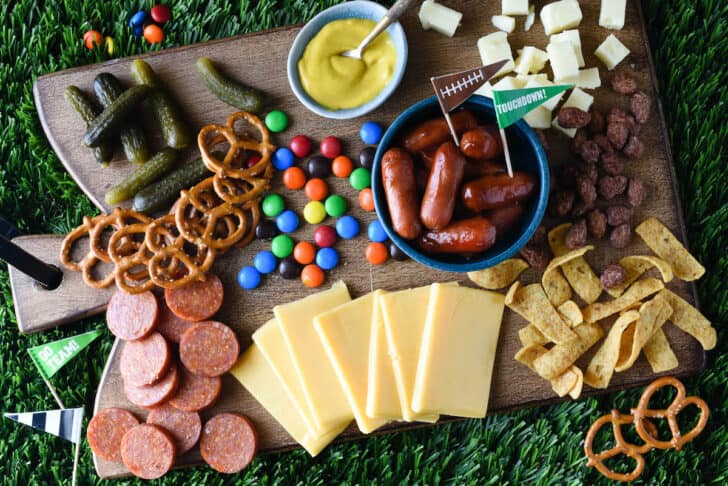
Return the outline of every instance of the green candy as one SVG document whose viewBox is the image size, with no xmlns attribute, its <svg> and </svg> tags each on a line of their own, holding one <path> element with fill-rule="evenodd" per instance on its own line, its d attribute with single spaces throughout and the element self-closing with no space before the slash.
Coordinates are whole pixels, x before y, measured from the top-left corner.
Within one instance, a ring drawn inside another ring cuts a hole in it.
<svg viewBox="0 0 728 486">
<path fill-rule="evenodd" d="M 289 236 L 284 234 L 280 234 L 273 238 L 271 245 L 271 251 L 277 258 L 282 259 L 288 257 L 293 252 L 294 244 L 293 240 Z"/>
<path fill-rule="evenodd" d="M 276 194 L 270 194 L 265 196 L 262 202 L 262 210 L 265 215 L 269 217 L 275 217 L 279 215 L 285 208 L 285 204 L 283 199 L 280 195 Z"/>
<path fill-rule="evenodd" d="M 288 117 L 283 111 L 279 110 L 273 110 L 267 114 L 264 121 L 267 128 L 271 131 L 275 133 L 281 132 L 285 130 L 288 126 Z"/>
<path fill-rule="evenodd" d="M 341 196 L 336 194 L 328 197 L 325 201 L 325 209 L 327 214 L 332 217 L 337 217 L 341 216 L 345 214 L 347 209 L 347 203 L 345 199 Z"/>
<path fill-rule="evenodd" d="M 369 170 L 361 167 L 356 169 L 351 173 L 350 178 L 350 183 L 353 188 L 357 190 L 362 190 L 366 188 L 370 187 L 371 181 L 371 174 Z"/>
</svg>

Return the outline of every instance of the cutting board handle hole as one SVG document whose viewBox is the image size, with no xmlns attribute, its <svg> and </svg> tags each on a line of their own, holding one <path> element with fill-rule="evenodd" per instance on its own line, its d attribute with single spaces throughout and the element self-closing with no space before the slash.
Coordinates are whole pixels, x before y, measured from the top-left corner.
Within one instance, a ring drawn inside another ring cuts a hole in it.
<svg viewBox="0 0 728 486">
<path fill-rule="evenodd" d="M 44 291 L 52 291 L 56 289 L 62 285 L 64 273 L 58 266 L 51 264 L 46 264 L 50 267 L 59 272 L 59 278 L 55 281 L 51 282 L 51 285 L 45 285 L 37 280 L 33 280 L 33 284 L 34 288 Z"/>
</svg>

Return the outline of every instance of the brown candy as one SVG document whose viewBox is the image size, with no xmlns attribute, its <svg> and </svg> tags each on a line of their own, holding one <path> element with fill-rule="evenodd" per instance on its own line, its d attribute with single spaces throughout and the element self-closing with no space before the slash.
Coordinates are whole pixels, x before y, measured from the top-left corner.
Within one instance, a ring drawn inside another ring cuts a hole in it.
<svg viewBox="0 0 728 486">
<path fill-rule="evenodd" d="M 581 146 L 579 152 L 580 157 L 586 162 L 591 163 L 595 163 L 599 161 L 600 154 L 601 152 L 599 147 L 595 141 L 591 140 L 586 140 Z"/>
<path fill-rule="evenodd" d="M 605 236 L 607 228 L 607 216 L 599 209 L 594 209 L 589 211 L 586 216 L 588 232 L 590 236 L 596 239 L 601 239 Z"/>
<path fill-rule="evenodd" d="M 560 191 L 554 194 L 552 206 L 552 212 L 555 217 L 563 218 L 571 212 L 576 196 L 574 191 L 566 190 L 568 191 Z"/>
<path fill-rule="evenodd" d="M 636 135 L 630 135 L 622 151 L 624 155 L 631 159 L 635 159 L 641 157 L 644 151 L 644 145 L 639 139 Z"/>
<path fill-rule="evenodd" d="M 586 220 L 582 218 L 572 225 L 565 236 L 565 243 L 568 248 L 573 249 L 579 248 L 585 245 L 587 240 L 587 225 Z"/>
<path fill-rule="evenodd" d="M 560 109 L 557 116 L 559 125 L 565 128 L 582 128 L 587 126 L 591 120 L 591 114 L 575 107 L 565 107 Z"/>
<path fill-rule="evenodd" d="M 519 255 L 532 267 L 539 270 L 542 270 L 546 268 L 550 259 L 550 255 L 548 247 L 544 244 L 538 244 L 534 245 L 529 243 L 519 251 Z"/>
<path fill-rule="evenodd" d="M 589 131 L 593 136 L 597 134 L 603 134 L 606 128 L 606 122 L 604 114 L 600 111 L 591 106 L 589 112 L 591 115 L 591 120 L 588 126 Z"/>
<path fill-rule="evenodd" d="M 614 228 L 610 234 L 610 244 L 615 248 L 624 248 L 628 245 L 631 240 L 632 232 L 631 228 L 629 224 L 625 223 L 618 226 Z"/>
<path fill-rule="evenodd" d="M 634 178 L 630 178 L 627 189 L 627 196 L 629 203 L 632 207 L 636 207 L 640 206 L 643 202 L 646 196 L 646 188 L 643 182 L 639 179 Z"/>
<path fill-rule="evenodd" d="M 601 285 L 603 289 L 609 289 L 622 284 L 626 277 L 626 271 L 619 263 L 612 263 L 606 266 L 600 277 Z"/>
<path fill-rule="evenodd" d="M 621 150 L 626 144 L 630 131 L 629 125 L 627 123 L 614 121 L 608 123 L 606 135 L 609 141 L 614 149 Z"/>
<path fill-rule="evenodd" d="M 619 195 L 623 194 L 627 187 L 628 178 L 622 175 L 615 176 L 604 176 L 599 179 L 598 184 L 598 194 L 606 200 L 610 200 Z"/>
<path fill-rule="evenodd" d="M 612 89 L 616 92 L 620 94 L 627 95 L 633 94 L 637 89 L 637 84 L 634 78 L 630 74 L 623 70 L 616 73 L 611 77 L 610 82 Z"/>
<path fill-rule="evenodd" d="M 644 124 L 648 120 L 650 112 L 651 100 L 649 96 L 643 92 L 637 92 L 632 96 L 631 103 L 631 109 L 637 123 Z"/>
<path fill-rule="evenodd" d="M 620 175 L 624 172 L 624 164 L 620 158 L 619 158 L 615 152 L 610 154 L 602 154 L 600 162 L 600 167 L 605 174 L 613 176 Z"/>
<path fill-rule="evenodd" d="M 608 226 L 618 226 L 622 224 L 629 223 L 631 219 L 633 212 L 632 208 L 626 206 L 618 205 L 607 207 L 606 214 Z"/>
<path fill-rule="evenodd" d="M 597 191 L 596 187 L 594 183 L 591 179 L 587 177 L 582 175 L 577 178 L 577 190 L 580 197 L 582 201 L 586 204 L 592 204 L 596 201 L 597 197 Z"/>
</svg>

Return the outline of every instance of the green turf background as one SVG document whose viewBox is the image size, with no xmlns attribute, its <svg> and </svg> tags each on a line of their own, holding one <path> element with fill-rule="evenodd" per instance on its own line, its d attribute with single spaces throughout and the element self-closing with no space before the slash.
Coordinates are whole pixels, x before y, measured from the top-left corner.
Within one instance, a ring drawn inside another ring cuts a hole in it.
<svg viewBox="0 0 728 486">
<path fill-rule="evenodd" d="M 708 0 L 683 1 L 647 0 L 643 2 L 692 250 L 709 270 L 698 284 L 703 311 L 718 327 L 719 344 L 708 356 L 707 369 L 687 382 L 689 391 L 705 398 L 713 409 L 707 431 L 681 452 L 650 452 L 647 470 L 640 481 L 646 484 L 726 484 L 728 480 L 728 432 L 726 421 L 728 361 L 725 342 L 728 317 L 728 178 L 726 174 L 727 108 L 728 2 Z M 615 407 L 625 411 L 637 400 L 637 390 L 569 403 L 337 445 L 311 460 L 302 450 L 260 458 L 242 474 L 228 478 L 205 467 L 170 473 L 159 484 L 362 484 L 366 483 L 391 484 L 601 484 L 607 482 L 583 465 L 582 438 L 591 421 Z M 87 51 L 80 38 L 90 26 L 115 38 L 120 57 L 156 49 L 131 36 L 125 20 L 140 7 L 151 8 L 153 1 L 86 2 L 82 0 L 46 1 L 20 0 L 0 3 L 0 213 L 28 233 L 63 233 L 80 223 L 82 215 L 97 212 L 61 166 L 42 132 L 32 99 L 32 83 L 38 75 L 108 59 L 106 53 Z M 334 1 L 297 1 L 223 2 L 185 0 L 172 2 L 175 20 L 166 26 L 164 48 L 305 21 Z M 35 336 L 20 336 L 16 326 L 6 266 L 0 266 L 0 398 L 3 412 L 57 408 L 24 350 L 28 347 L 103 325 L 101 317 Z M 72 445 L 5 420 L 0 420 L 0 480 L 4 484 L 71 484 Z M 92 409 L 95 390 L 113 339 L 107 332 L 52 379 L 66 404 Z M 89 450 L 84 442 L 78 484 L 97 484 Z"/>
</svg>

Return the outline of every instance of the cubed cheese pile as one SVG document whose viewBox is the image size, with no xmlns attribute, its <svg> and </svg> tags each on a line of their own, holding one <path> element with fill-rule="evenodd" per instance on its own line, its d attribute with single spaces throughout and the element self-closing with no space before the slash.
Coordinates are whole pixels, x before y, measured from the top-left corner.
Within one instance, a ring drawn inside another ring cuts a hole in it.
<svg viewBox="0 0 728 486">
<path fill-rule="evenodd" d="M 314 457 L 354 420 L 362 433 L 369 433 L 392 421 L 437 421 L 440 415 L 482 417 L 486 414 L 493 366 L 505 299 L 501 294 L 459 286 L 454 283 L 438 284 L 395 292 L 377 290 L 352 301 L 345 283 L 337 282 L 331 289 L 274 308 L 275 317 L 253 333 L 253 342 L 231 372 L 298 443 Z"/>
</svg>

